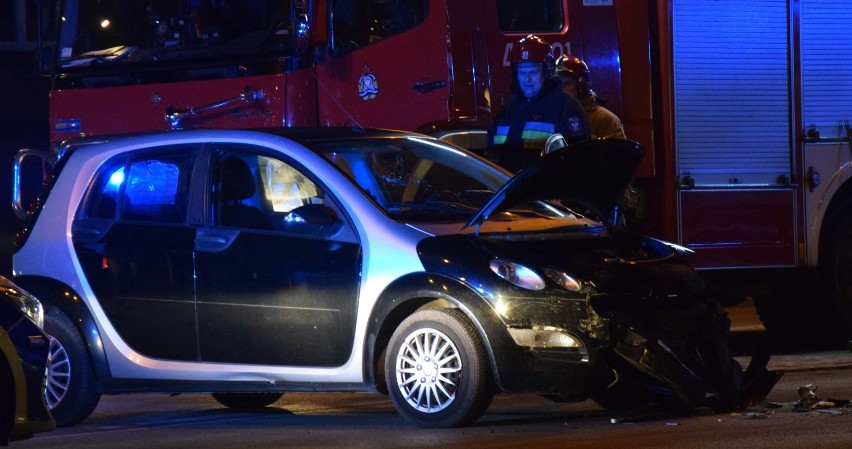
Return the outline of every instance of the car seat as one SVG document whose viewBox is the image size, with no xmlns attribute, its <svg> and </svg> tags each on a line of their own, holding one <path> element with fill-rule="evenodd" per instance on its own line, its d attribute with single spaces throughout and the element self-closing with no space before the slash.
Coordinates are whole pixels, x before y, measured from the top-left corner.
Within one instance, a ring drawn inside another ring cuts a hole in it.
<svg viewBox="0 0 852 449">
<path fill-rule="evenodd" d="M 245 204 L 244 201 L 254 196 L 256 192 L 256 180 L 246 162 L 236 157 L 229 157 L 222 162 L 220 173 L 220 185 L 221 205 L 220 224 L 224 226 L 263 229 L 272 229 L 265 214 L 259 208 Z"/>
</svg>

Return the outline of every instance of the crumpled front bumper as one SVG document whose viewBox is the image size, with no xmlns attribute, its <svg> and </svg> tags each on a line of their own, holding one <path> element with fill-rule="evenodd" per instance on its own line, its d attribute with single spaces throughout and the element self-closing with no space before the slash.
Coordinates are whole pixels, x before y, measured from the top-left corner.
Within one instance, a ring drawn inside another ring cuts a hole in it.
<svg viewBox="0 0 852 449">
<path fill-rule="evenodd" d="M 670 390 L 673 395 L 684 405 L 690 408 L 698 407 L 704 400 L 707 389 L 705 381 L 684 364 L 665 343 L 659 340 L 649 341 L 630 329 L 622 339 L 614 343 L 613 352 L 635 369 L 653 379 Z"/>
<path fill-rule="evenodd" d="M 502 390 L 511 392 L 556 395 L 582 400 L 589 397 L 589 393 L 604 387 L 615 379 L 613 372 L 604 362 L 600 354 L 602 350 L 608 350 L 609 342 L 608 323 L 592 311 L 587 300 L 581 299 L 548 298 L 547 300 L 513 302 L 513 307 L 502 311 L 502 330 L 492 342 L 493 352 L 497 369 L 497 382 Z M 561 335 L 559 339 L 546 337 L 549 335 Z M 564 344 L 555 344 L 556 340 Z"/>
<path fill-rule="evenodd" d="M 714 391 L 716 379 L 708 379 L 707 374 L 713 370 L 721 372 L 728 368 L 720 366 L 705 370 L 698 366 L 702 360 L 699 352 L 701 345 L 705 350 L 716 344 L 726 344 L 726 322 L 701 303 L 688 301 L 681 307 L 668 304 L 659 308 L 637 309 L 625 314 L 608 314 L 608 319 L 596 312 L 592 301 L 527 302 L 524 306 L 516 306 L 508 316 L 524 317 L 511 323 L 503 349 L 494 353 L 503 355 L 497 359 L 500 386 L 507 391 L 554 395 L 567 399 L 582 400 L 595 395 L 625 377 L 639 378 L 675 399 L 685 407 L 694 408 L 704 403 L 708 392 Z M 522 345 L 511 337 L 519 332 L 545 332 L 549 329 L 569 333 L 583 344 L 577 348 L 557 348 L 531 344 Z M 723 354 L 718 361 L 723 364 L 726 360 Z"/>
</svg>

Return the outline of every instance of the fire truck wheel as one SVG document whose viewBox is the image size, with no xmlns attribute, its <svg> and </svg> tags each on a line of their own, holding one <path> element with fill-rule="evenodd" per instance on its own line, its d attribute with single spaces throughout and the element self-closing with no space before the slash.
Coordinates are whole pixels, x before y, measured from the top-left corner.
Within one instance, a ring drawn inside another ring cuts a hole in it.
<svg viewBox="0 0 852 449">
<path fill-rule="evenodd" d="M 785 272 L 764 281 L 770 285 L 768 291 L 754 295 L 754 306 L 768 334 L 772 352 L 783 351 L 798 351 L 807 350 L 811 345 L 824 343 L 826 331 L 822 321 L 823 307 L 810 300 L 818 295 L 813 289 L 817 282 L 810 277 L 806 282 L 797 276 L 793 276 Z M 804 333 L 809 338 L 801 338 Z M 798 331 L 792 333 L 793 328 Z"/>
<path fill-rule="evenodd" d="M 820 244 L 819 261 L 819 283 L 825 308 L 824 319 L 832 331 L 834 339 L 843 340 L 852 336 L 852 208 L 849 208 L 835 215 L 831 221 L 824 225 Z"/>
</svg>

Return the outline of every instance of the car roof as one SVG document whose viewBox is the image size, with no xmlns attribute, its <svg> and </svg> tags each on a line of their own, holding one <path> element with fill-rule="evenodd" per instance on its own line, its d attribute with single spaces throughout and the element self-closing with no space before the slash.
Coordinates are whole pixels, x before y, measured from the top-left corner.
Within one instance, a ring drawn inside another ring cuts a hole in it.
<svg viewBox="0 0 852 449">
<path fill-rule="evenodd" d="M 67 139 L 60 144 L 57 154 L 57 159 L 61 159 L 77 149 L 89 145 L 107 143 L 137 137 L 176 134 L 193 134 L 201 132 L 222 133 L 234 133 L 238 134 L 252 132 L 280 136 L 301 143 L 365 138 L 417 136 L 424 138 L 432 137 L 407 131 L 373 128 L 364 128 L 337 126 L 313 126 L 311 127 L 269 127 L 263 128 L 229 129 L 196 128 L 168 131 L 150 131 L 146 132 L 77 137 Z"/>
<path fill-rule="evenodd" d="M 144 136 L 202 132 L 206 131 L 219 133 L 224 132 L 256 132 L 277 135 L 297 141 L 312 140 L 334 140 L 367 137 L 394 137 L 414 135 L 428 137 L 417 133 L 396 130 L 373 128 L 358 128 L 338 126 L 314 126 L 310 127 L 278 127 L 230 129 L 195 128 L 170 131 L 157 131 L 91 136 L 75 137 L 63 141 L 61 145 L 77 146 L 114 141 L 126 138 Z"/>
<path fill-rule="evenodd" d="M 395 137 L 417 135 L 416 133 L 401 131 L 384 129 L 368 128 L 359 128 L 336 126 L 331 126 L 327 127 L 282 127 L 254 129 L 255 131 L 278 135 L 284 137 L 297 141 L 302 141 L 354 139 L 368 137 Z"/>
</svg>

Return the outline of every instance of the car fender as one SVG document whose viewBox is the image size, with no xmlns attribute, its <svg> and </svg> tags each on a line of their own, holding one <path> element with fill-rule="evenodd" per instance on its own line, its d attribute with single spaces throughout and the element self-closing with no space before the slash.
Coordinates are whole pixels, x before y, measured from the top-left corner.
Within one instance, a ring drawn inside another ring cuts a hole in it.
<svg viewBox="0 0 852 449">
<path fill-rule="evenodd" d="M 98 382 L 110 378 L 109 364 L 101 340 L 100 333 L 92 314 L 77 292 L 65 284 L 53 279 L 39 276 L 20 276 L 13 279 L 16 284 L 36 297 L 43 303 L 47 312 L 54 306 L 69 318 L 75 325 L 86 345 Z"/>
<path fill-rule="evenodd" d="M 27 402 L 22 399 L 23 391 L 16 387 L 24 382 L 24 374 L 20 364 L 17 352 L 11 340 L 5 334 L 2 328 L 0 328 L 0 420 L 0 446 L 3 442 L 3 436 L 7 438 L 11 432 L 15 417 L 22 415 Z"/>
<path fill-rule="evenodd" d="M 370 316 L 365 341 L 364 380 L 369 384 L 381 384 L 382 372 L 376 372 L 376 366 L 382 366 L 381 358 L 393 332 L 402 321 L 416 311 L 440 301 L 446 306 L 457 308 L 464 313 L 476 329 L 483 342 L 496 385 L 501 386 L 501 373 L 512 358 L 511 352 L 517 348 L 507 331 L 506 326 L 488 301 L 469 286 L 460 281 L 440 274 L 422 272 L 407 275 L 396 280 L 383 290 Z M 384 384 L 377 386 L 383 392 Z"/>
</svg>

